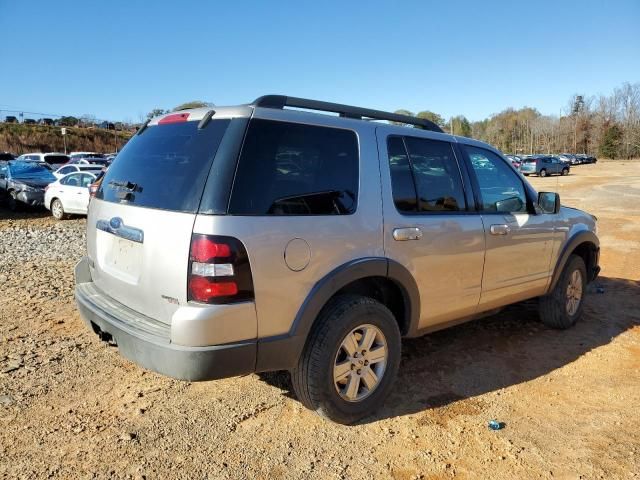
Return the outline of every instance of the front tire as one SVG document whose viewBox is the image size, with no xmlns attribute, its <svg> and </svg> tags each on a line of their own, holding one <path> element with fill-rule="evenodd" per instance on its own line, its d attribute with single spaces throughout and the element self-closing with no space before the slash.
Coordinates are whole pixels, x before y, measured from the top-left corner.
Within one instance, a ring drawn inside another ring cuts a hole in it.
<svg viewBox="0 0 640 480">
<path fill-rule="evenodd" d="M 567 176 L 569 173 L 569 169 L 566 168 L 562 170 L 561 175 L 563 176 Z"/>
<path fill-rule="evenodd" d="M 388 395 L 399 368 L 401 348 L 400 332 L 395 318 L 388 308 L 371 298 L 353 295 L 344 295 L 334 299 L 323 309 L 312 331 L 297 366 L 291 373 L 294 392 L 304 406 L 337 423 L 351 424 L 372 413 L 380 407 Z"/>
<path fill-rule="evenodd" d="M 540 178 L 541 177 L 546 177 L 547 175 L 547 173 L 546 169 L 542 169 L 539 173 Z"/>
<path fill-rule="evenodd" d="M 15 212 L 19 210 L 19 201 L 17 198 L 17 193 L 13 190 L 12 189 L 9 193 L 8 198 L 8 206 L 10 210 L 10 211 Z"/>
<path fill-rule="evenodd" d="M 53 217 L 57 220 L 62 220 L 65 218 L 65 214 L 63 206 L 60 200 L 58 199 L 54 199 L 51 204 L 51 212 Z"/>
<path fill-rule="evenodd" d="M 575 254 L 570 256 L 564 269 L 557 283 L 552 292 L 540 298 L 539 311 L 539 316 L 542 323 L 549 327 L 557 329 L 566 329 L 574 325 L 582 316 L 584 296 L 586 292 L 587 278 L 585 263 L 581 257 Z"/>
</svg>

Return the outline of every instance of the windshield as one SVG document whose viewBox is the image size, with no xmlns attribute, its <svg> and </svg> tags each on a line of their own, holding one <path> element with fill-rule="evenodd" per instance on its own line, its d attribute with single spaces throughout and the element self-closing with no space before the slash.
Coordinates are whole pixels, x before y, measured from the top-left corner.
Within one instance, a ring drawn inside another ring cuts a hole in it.
<svg viewBox="0 0 640 480">
<path fill-rule="evenodd" d="M 49 180 L 52 182 L 56 180 L 52 173 L 46 168 L 35 163 L 25 162 L 17 162 L 9 165 L 9 170 L 12 177 L 16 179 L 36 179 Z"/>
<path fill-rule="evenodd" d="M 198 130 L 198 122 L 193 121 L 148 127 L 140 134 L 133 137 L 118 155 L 107 172 L 96 197 L 111 202 L 128 204 L 138 206 L 193 213 L 197 210 L 214 155 L 231 120 L 212 120 L 206 128 Z"/>
</svg>

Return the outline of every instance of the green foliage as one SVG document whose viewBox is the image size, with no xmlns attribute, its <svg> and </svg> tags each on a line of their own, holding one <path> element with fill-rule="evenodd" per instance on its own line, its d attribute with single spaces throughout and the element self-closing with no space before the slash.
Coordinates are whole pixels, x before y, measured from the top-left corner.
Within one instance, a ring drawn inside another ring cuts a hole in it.
<svg viewBox="0 0 640 480">
<path fill-rule="evenodd" d="M 164 110 L 160 108 L 156 108 L 147 114 L 147 119 L 151 119 L 157 116 L 164 115 L 165 113 L 169 113 L 169 111 L 168 110 Z"/>
<path fill-rule="evenodd" d="M 467 118 L 462 115 L 458 115 L 458 116 L 451 118 L 449 124 L 450 128 L 454 131 L 449 132 L 460 136 L 471 137 L 472 133 L 472 128 L 470 123 Z"/>
<path fill-rule="evenodd" d="M 79 119 L 75 117 L 71 116 L 64 116 L 59 119 L 58 123 L 62 126 L 67 126 L 72 127 L 70 126 L 75 126 L 79 123 Z"/>
<path fill-rule="evenodd" d="M 192 101 L 184 103 L 175 107 L 172 111 L 177 111 L 189 109 L 205 107 L 209 107 L 213 106 L 213 104 L 209 102 L 200 101 L 198 100 L 194 100 L 196 101 Z"/>
<path fill-rule="evenodd" d="M 437 125 L 441 127 L 445 126 L 445 121 L 443 117 L 440 115 L 436 113 L 426 110 L 419 112 L 416 116 L 416 117 L 429 120 L 433 122 Z"/>
<path fill-rule="evenodd" d="M 600 156 L 613 159 L 618 158 L 623 134 L 622 129 L 616 125 L 612 125 L 605 129 L 599 149 Z"/>
<path fill-rule="evenodd" d="M 401 115 L 413 116 L 414 115 L 411 111 L 404 109 L 399 109 L 393 112 L 393 113 Z M 404 123 L 400 122 L 390 122 L 391 124 L 396 125 L 405 125 Z"/>
</svg>

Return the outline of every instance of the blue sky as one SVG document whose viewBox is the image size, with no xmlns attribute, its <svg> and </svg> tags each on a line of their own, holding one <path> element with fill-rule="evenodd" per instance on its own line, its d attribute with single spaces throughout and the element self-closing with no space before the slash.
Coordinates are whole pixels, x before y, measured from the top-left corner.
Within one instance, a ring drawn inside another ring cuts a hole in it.
<svg viewBox="0 0 640 480">
<path fill-rule="evenodd" d="M 573 93 L 607 94 L 624 82 L 640 82 L 640 0 L 580 1 L 344 1 L 143 1 L 32 1 L 0 0 L 0 110 L 18 108 L 26 111 L 80 115 L 91 114 L 103 119 L 136 121 L 154 107 L 170 108 L 188 100 L 203 99 L 220 105 L 245 103 L 265 93 L 281 93 L 389 110 L 404 108 L 414 111 L 429 109 L 447 117 L 461 113 L 475 121 L 509 107 L 533 106 L 547 114 L 557 114 Z"/>
</svg>

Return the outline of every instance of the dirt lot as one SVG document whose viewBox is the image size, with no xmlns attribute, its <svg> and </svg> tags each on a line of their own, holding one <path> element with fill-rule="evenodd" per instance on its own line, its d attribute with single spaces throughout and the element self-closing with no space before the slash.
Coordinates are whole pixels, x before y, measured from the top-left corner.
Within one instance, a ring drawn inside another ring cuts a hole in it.
<svg viewBox="0 0 640 480">
<path fill-rule="evenodd" d="M 102 345 L 84 327 L 72 303 L 72 264 L 83 248 L 84 219 L 70 220 L 57 224 L 43 214 L 22 214 L 18 219 L 0 209 L 0 442 L 0 474 L 5 478 L 318 478 L 425 478 L 640 478 L 640 161 L 601 163 L 574 168 L 570 177 L 532 178 L 537 189 L 560 191 L 564 204 L 586 209 L 599 216 L 603 294 L 594 292 L 587 296 L 584 321 L 564 333 L 546 329 L 537 322 L 534 302 L 511 307 L 501 314 L 405 343 L 401 371 L 394 393 L 379 415 L 351 428 L 330 424 L 303 408 L 289 393 L 287 375 L 250 376 L 205 383 L 184 383 L 146 372 L 120 357 L 115 349 Z M 491 418 L 506 423 L 504 430 L 490 431 L 486 425 Z"/>
</svg>

